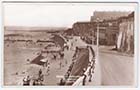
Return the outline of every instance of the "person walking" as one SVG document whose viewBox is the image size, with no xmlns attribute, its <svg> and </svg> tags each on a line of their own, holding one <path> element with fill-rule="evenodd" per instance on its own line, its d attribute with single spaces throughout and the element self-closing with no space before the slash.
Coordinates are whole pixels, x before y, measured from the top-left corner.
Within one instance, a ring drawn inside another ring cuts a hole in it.
<svg viewBox="0 0 140 90">
<path fill-rule="evenodd" d="M 68 62 L 67 61 L 66 59 L 65 62 L 66 66 Z"/>
<path fill-rule="evenodd" d="M 42 72 L 41 68 L 38 73 L 38 76 L 41 76 Z"/>
<path fill-rule="evenodd" d="M 61 59 L 65 58 L 64 57 L 64 53 L 60 52 L 59 54 Z"/>
<path fill-rule="evenodd" d="M 47 70 L 47 75 L 49 75 L 50 67 L 50 63 L 48 63 Z"/>
<path fill-rule="evenodd" d="M 62 62 L 60 60 L 59 66 L 60 64 L 60 70 L 62 67 Z"/>
<path fill-rule="evenodd" d="M 56 60 L 56 55 L 53 55 L 53 59 Z"/>
</svg>

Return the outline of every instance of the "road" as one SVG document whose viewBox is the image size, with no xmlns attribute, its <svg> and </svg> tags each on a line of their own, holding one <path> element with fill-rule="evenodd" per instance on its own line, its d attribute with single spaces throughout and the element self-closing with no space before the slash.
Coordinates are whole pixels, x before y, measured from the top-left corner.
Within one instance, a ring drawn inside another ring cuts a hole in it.
<svg viewBox="0 0 140 90">
<path fill-rule="evenodd" d="M 101 68 L 102 81 L 102 85 L 109 86 L 126 86 L 130 85 L 129 86 L 134 84 L 134 61 L 133 57 L 127 56 L 122 55 L 114 53 L 114 51 L 111 51 L 103 48 L 99 48 L 99 60 Z"/>
</svg>

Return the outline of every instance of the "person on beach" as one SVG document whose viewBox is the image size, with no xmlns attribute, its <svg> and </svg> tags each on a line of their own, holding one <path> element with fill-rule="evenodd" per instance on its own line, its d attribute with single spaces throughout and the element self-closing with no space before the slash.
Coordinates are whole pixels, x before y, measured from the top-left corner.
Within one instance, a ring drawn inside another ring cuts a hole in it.
<svg viewBox="0 0 140 90">
<path fill-rule="evenodd" d="M 44 80 L 44 75 L 42 73 L 38 78 L 39 83 L 40 82 L 43 82 Z"/>
<path fill-rule="evenodd" d="M 67 50 L 69 50 L 69 46 L 68 45 L 66 46 Z"/>
<path fill-rule="evenodd" d="M 38 73 L 39 76 L 41 76 L 42 72 L 41 68 Z"/>
<path fill-rule="evenodd" d="M 53 55 L 53 59 L 56 60 L 56 55 Z"/>
<path fill-rule="evenodd" d="M 61 53 L 59 53 L 61 59 L 65 58 L 64 57 L 64 53 L 59 52 Z"/>
<path fill-rule="evenodd" d="M 68 62 L 67 61 L 66 59 L 65 62 L 66 66 Z"/>
<path fill-rule="evenodd" d="M 33 79 L 33 84 L 31 85 L 35 86 L 38 85 L 38 80 L 36 78 L 34 81 Z"/>
<path fill-rule="evenodd" d="M 47 59 L 43 66 L 44 68 L 47 67 L 49 62 L 48 61 Z"/>
<path fill-rule="evenodd" d="M 47 71 L 47 75 L 49 75 L 50 67 L 50 63 L 48 63 L 47 69 L 46 73 Z"/>
<path fill-rule="evenodd" d="M 30 82 L 31 80 L 29 76 L 25 77 L 27 78 L 23 78 L 23 86 L 29 86 L 30 84 Z"/>
<path fill-rule="evenodd" d="M 35 86 L 36 85 L 36 81 L 34 79 L 32 85 Z"/>
<path fill-rule="evenodd" d="M 41 83 L 42 84 L 43 81 L 44 81 L 44 76 L 41 69 L 39 70 L 39 72 L 38 72 L 38 79 L 37 79 L 38 80 L 38 83 Z M 40 85 L 40 84 L 39 85 Z"/>
<path fill-rule="evenodd" d="M 58 85 L 65 85 L 65 81 L 62 77 L 60 80 L 60 84 Z"/>
<path fill-rule="evenodd" d="M 73 47 L 73 42 L 71 42 L 71 47 Z"/>
<path fill-rule="evenodd" d="M 34 80 L 32 85 L 34 86 L 43 85 L 42 81 L 40 81 L 37 79 Z"/>
<path fill-rule="evenodd" d="M 66 80 L 67 80 L 69 76 L 68 71 L 64 76 Z"/>
<path fill-rule="evenodd" d="M 68 70 L 66 74 L 67 76 L 66 78 L 67 80 L 70 75 L 71 71 Z"/>
<path fill-rule="evenodd" d="M 66 45 L 65 43 L 64 48 L 66 48 L 66 50 L 69 50 L 69 47 L 67 43 Z"/>
</svg>

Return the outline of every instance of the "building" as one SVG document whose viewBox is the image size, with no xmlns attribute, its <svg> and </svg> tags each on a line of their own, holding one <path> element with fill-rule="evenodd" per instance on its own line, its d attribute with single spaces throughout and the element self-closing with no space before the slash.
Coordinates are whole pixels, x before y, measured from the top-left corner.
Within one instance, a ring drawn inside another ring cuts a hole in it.
<svg viewBox="0 0 140 90">
<path fill-rule="evenodd" d="M 117 47 L 118 51 L 129 53 L 134 53 L 134 12 L 132 12 L 132 13 L 127 16 L 128 17 L 123 17 L 119 18 L 119 32 L 117 40 Z"/>
<path fill-rule="evenodd" d="M 83 22 L 78 22 L 74 23 L 72 29 L 74 34 L 78 36 L 80 36 L 88 43 L 94 43 L 92 42 L 96 43 L 97 37 L 97 27 L 99 27 L 99 44 L 102 45 L 108 45 L 115 46 L 116 48 L 118 47 L 117 43 L 119 42 L 118 39 L 118 35 L 120 35 L 120 27 L 121 29 L 120 23 L 124 20 L 120 20 L 124 18 L 122 17 L 128 17 L 128 14 L 129 16 L 129 17 L 131 16 L 132 18 L 132 15 L 130 15 L 129 14 L 132 12 L 114 12 L 108 11 L 110 12 L 94 12 L 94 16 L 91 16 L 91 21 Z M 97 17 L 99 20 L 101 21 L 97 21 Z"/>
<path fill-rule="evenodd" d="M 107 24 L 106 29 L 106 37 L 105 35 L 106 41 L 106 45 L 115 45 L 117 41 L 117 35 L 119 31 L 119 27 L 118 20 L 105 20 L 107 21 L 103 21 Z"/>
<path fill-rule="evenodd" d="M 73 30 L 76 35 L 84 37 L 84 40 L 85 38 L 88 43 L 90 43 L 94 42 L 94 44 L 96 44 L 97 36 L 97 25 L 99 25 L 99 44 L 102 45 L 115 45 L 115 43 L 114 39 L 116 39 L 116 37 L 114 37 L 118 30 L 118 28 L 116 24 L 117 24 L 116 20 L 105 20 L 101 22 L 77 22 L 73 24 Z M 110 36 L 114 38 L 112 38 L 110 40 Z"/>
<path fill-rule="evenodd" d="M 129 16 L 127 15 L 131 12 L 124 12 L 110 11 L 105 12 L 107 11 L 98 11 L 100 12 L 96 11 L 95 11 L 93 15 L 92 17 L 91 15 L 91 22 L 97 22 L 97 17 L 100 21 L 101 19 L 101 25 L 98 27 L 102 27 L 104 28 L 104 34 L 103 33 L 103 32 L 100 32 L 99 34 L 99 38 L 101 38 L 99 42 L 104 42 L 102 43 L 100 44 L 111 45 L 116 45 L 117 41 L 117 37 L 119 30 L 119 25 L 118 18 L 123 17 L 121 16 L 125 17 L 123 16 Z M 106 35 L 103 37 L 105 37 L 104 39 L 100 37 L 103 36 L 101 35 Z"/>
<path fill-rule="evenodd" d="M 132 12 L 128 12 L 114 11 L 95 11 L 93 14 L 93 16 L 91 16 L 91 22 L 94 22 L 97 18 L 101 20 L 114 20 L 119 18 L 120 17 L 125 16 L 129 16 L 127 15 L 131 13 Z"/>
</svg>

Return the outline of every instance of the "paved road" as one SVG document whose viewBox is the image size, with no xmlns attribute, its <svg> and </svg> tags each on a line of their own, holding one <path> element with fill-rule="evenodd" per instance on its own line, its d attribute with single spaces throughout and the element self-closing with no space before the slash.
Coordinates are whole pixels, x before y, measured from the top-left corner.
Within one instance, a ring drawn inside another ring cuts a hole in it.
<svg viewBox="0 0 140 90">
<path fill-rule="evenodd" d="M 110 85 L 114 86 L 125 85 L 125 86 L 129 85 L 133 85 L 134 81 L 134 62 L 133 57 L 119 55 L 119 54 L 112 53 L 112 51 L 109 51 L 102 49 L 99 50 L 102 50 L 102 51 L 100 51 L 99 52 L 99 59 L 101 67 L 102 79 L 102 85 Z M 107 52 L 106 54 L 106 52 L 102 52 L 103 51 L 108 51 Z"/>
</svg>

